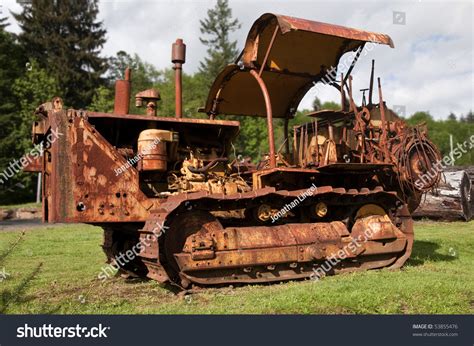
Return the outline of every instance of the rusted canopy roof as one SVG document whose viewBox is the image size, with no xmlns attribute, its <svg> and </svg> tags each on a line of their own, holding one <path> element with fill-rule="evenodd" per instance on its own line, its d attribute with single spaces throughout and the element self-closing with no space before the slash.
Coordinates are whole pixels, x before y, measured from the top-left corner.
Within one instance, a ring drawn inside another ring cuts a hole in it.
<svg viewBox="0 0 474 346">
<path fill-rule="evenodd" d="M 280 118 L 293 115 L 301 100 L 314 83 L 335 74 L 331 68 L 337 66 L 342 55 L 347 52 L 356 50 L 367 42 L 371 42 L 393 46 L 391 38 L 387 35 L 368 32 L 335 25 L 267 13 L 261 16 L 253 25 L 248 35 L 239 63 L 229 65 L 219 74 L 211 88 L 204 110 L 206 113 L 238 115 L 266 116 L 265 102 L 258 84 L 254 77 L 248 72 L 251 68 L 259 70 L 265 63 L 261 76 L 265 83 L 270 96 L 274 117 Z M 264 59 L 270 46 L 270 50 L 266 60 Z M 273 46 L 271 42 L 275 34 Z"/>
</svg>

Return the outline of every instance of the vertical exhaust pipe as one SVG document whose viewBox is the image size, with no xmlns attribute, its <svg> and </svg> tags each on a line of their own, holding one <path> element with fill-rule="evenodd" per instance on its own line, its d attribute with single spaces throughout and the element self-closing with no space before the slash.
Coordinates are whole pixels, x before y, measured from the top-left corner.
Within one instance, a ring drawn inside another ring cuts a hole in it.
<svg viewBox="0 0 474 346">
<path fill-rule="evenodd" d="M 175 114 L 176 118 L 182 118 L 182 65 L 185 63 L 186 45 L 184 44 L 182 39 L 177 39 L 175 43 L 173 43 L 172 48 L 172 61 L 174 65 L 173 69 L 175 70 Z"/>
<path fill-rule="evenodd" d="M 116 80 L 115 85 L 114 111 L 115 114 L 128 114 L 129 112 L 130 101 L 131 91 L 131 71 L 128 66 L 125 71 L 125 80 Z"/>
</svg>

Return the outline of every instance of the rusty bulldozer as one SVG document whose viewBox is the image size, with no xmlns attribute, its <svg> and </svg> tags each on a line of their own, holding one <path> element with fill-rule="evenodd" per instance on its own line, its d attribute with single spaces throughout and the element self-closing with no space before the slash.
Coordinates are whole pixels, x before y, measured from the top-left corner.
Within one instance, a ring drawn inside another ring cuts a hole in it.
<svg viewBox="0 0 474 346">
<path fill-rule="evenodd" d="M 441 177 L 432 167 L 441 155 L 429 140 L 423 126 L 411 128 L 385 105 L 378 79 L 378 102 L 373 103 L 374 69 L 372 65 L 367 98 L 358 106 L 353 99 L 351 70 L 367 44 L 394 45 L 389 36 L 329 24 L 265 13 L 252 26 L 241 55 L 216 77 L 202 111 L 208 119 L 182 117 L 181 72 L 185 59 L 185 44 L 179 39 L 173 44 L 172 55 L 176 77 L 176 116 L 157 116 L 158 90 L 149 89 L 135 95 L 136 105 L 145 108 L 144 114 L 129 114 L 131 71 L 127 70 L 124 80 L 116 81 L 115 108 L 113 114 L 63 108 L 59 98 L 39 107 L 33 129 L 34 143 L 43 143 L 44 151 L 35 169 L 42 173 L 43 222 L 92 223 L 104 229 L 103 249 L 109 262 L 125 275 L 144 277 L 181 286 L 269 282 L 311 278 L 330 259 L 333 264 L 323 272 L 330 274 L 379 268 L 400 268 L 411 255 L 414 234 L 411 216 L 423 193 L 435 187 Z M 239 131 L 239 122 L 220 119 L 221 115 L 266 117 L 269 152 L 256 165 L 232 157 L 232 145 Z M 289 129 L 289 125 L 303 96 L 318 82 L 337 89 L 341 96 L 341 110 L 322 110 L 309 114 L 312 121 Z M 275 150 L 274 118 L 282 119 L 284 138 L 280 151 Z M 355 55 L 345 75 L 335 72 L 342 56 L 350 51 Z M 52 144 L 45 140 L 52 130 L 61 134 Z"/>
</svg>

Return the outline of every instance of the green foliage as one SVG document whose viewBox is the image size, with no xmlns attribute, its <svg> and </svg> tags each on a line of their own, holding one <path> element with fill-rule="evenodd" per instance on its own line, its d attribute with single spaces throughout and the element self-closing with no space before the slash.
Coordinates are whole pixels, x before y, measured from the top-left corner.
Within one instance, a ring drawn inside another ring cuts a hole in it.
<svg viewBox="0 0 474 346">
<path fill-rule="evenodd" d="M 198 108 L 204 105 L 207 94 L 207 89 L 205 86 L 205 80 L 203 75 L 199 73 L 192 75 L 183 73 L 182 77 L 183 93 L 183 117 L 205 117 L 204 113 L 200 116 L 197 112 Z M 175 95 L 174 70 L 170 69 L 166 69 L 161 72 L 161 79 L 154 85 L 160 92 L 162 100 L 158 105 L 158 116 L 175 116 Z"/>
<path fill-rule="evenodd" d="M 23 51 L 17 42 L 14 35 L 4 30 L 6 24 L 4 19 L 0 19 L 0 34 L 0 121 L 0 167 L 3 167 L 9 160 L 12 153 L 16 153 L 16 138 L 10 135 L 18 125 L 20 120 L 16 113 L 19 106 L 19 101 L 12 92 L 12 85 L 13 81 L 21 76 L 24 70 L 26 60 Z"/>
<path fill-rule="evenodd" d="M 236 156 L 241 155 L 243 157 L 250 157 L 254 163 L 259 162 L 268 151 L 268 135 L 266 122 L 266 118 L 260 117 L 241 116 L 237 117 L 228 117 L 232 120 L 236 120 L 240 122 L 240 132 L 234 143 Z M 276 140 L 277 146 L 280 141 Z"/>
<path fill-rule="evenodd" d="M 33 60 L 26 64 L 28 66 L 24 75 L 14 81 L 11 87 L 14 96 L 19 102 L 19 107 L 17 112 L 15 112 L 15 122 L 7 136 L 1 139 L 1 147 L 12 148 L 13 152 L 9 153 L 3 158 L 2 163 L 1 170 L 5 170 L 12 160 L 17 160 L 24 155 L 32 148 L 31 137 L 31 127 L 34 120 L 33 111 L 41 104 L 51 100 L 53 96 L 57 95 L 59 89 L 56 80 L 43 69 L 39 67 L 38 63 Z M 0 203 L 5 204 L 9 204 L 33 199 L 35 184 L 35 176 L 27 173 L 20 172 L 8 180 L 0 191 Z"/>
<path fill-rule="evenodd" d="M 127 67 L 131 69 L 133 82 L 137 89 L 142 90 L 151 87 L 153 83 L 157 82 L 161 74 L 153 65 L 141 59 L 136 53 L 132 55 L 122 50 L 117 52 L 115 57 L 109 57 L 109 66 L 108 75 L 111 82 L 125 78 L 124 74 Z"/>
<path fill-rule="evenodd" d="M 25 52 L 18 43 L 15 36 L 5 30 L 7 24 L 5 19 L 0 19 L 0 122 L 0 173 L 6 168 L 13 159 L 18 159 L 24 153 L 21 144 L 21 138 L 18 137 L 19 133 L 18 129 L 22 126 L 22 119 L 18 111 L 20 107 L 20 99 L 13 93 L 12 84 L 26 71 L 25 66 L 26 61 Z M 0 185 L 0 203 L 9 202 L 13 202 L 13 199 L 20 200 L 30 193 L 28 189 L 21 189 L 25 186 L 22 177 L 16 176 Z"/>
<path fill-rule="evenodd" d="M 59 1 L 43 0 L 34 0 L 22 3 L 22 12 L 14 15 L 22 30 L 19 36 L 20 42 L 28 53 L 28 56 L 38 62 L 39 66 L 45 69 L 58 81 L 63 99 L 65 103 L 75 108 L 83 108 L 90 104 L 96 89 L 105 83 L 102 76 L 106 69 L 106 60 L 99 56 L 101 48 L 105 42 L 105 30 L 102 23 L 96 20 L 98 12 L 97 0 L 84 0 L 80 1 L 68 0 Z"/>
<path fill-rule="evenodd" d="M 92 102 L 88 108 L 88 109 L 92 111 L 109 113 L 113 112 L 114 106 L 114 92 L 112 88 L 103 86 L 100 86 L 96 91 L 93 97 Z"/>
<path fill-rule="evenodd" d="M 410 116 L 407 120 L 406 118 L 407 123 L 411 126 L 415 126 L 422 123 L 426 123 L 429 125 L 433 123 L 434 121 L 431 115 L 427 112 L 419 111 Z"/>
<path fill-rule="evenodd" d="M 120 79 L 124 79 L 124 72 L 127 67 L 131 68 L 132 87 L 130 105 L 130 114 L 143 114 L 146 109 L 135 107 L 135 95 L 139 92 L 147 89 L 154 88 L 160 92 L 161 99 L 158 103 L 158 108 L 157 112 L 159 116 L 175 116 L 175 95 L 174 72 L 171 68 L 162 70 L 158 70 L 151 64 L 143 60 L 136 54 L 131 55 L 124 51 L 119 51 L 115 57 L 109 58 L 110 67 L 108 71 L 109 87 L 101 87 L 97 89 L 92 102 L 88 109 L 94 111 L 109 112 L 113 110 L 114 100 L 114 81 Z M 203 105 L 207 96 L 207 89 L 203 75 L 199 73 L 192 75 L 183 73 L 182 77 L 183 89 L 183 117 L 196 117 L 197 109 Z"/>
<path fill-rule="evenodd" d="M 14 94 L 20 102 L 20 108 L 19 115 L 21 119 L 21 125 L 17 130 L 18 132 L 14 134 L 19 142 L 21 147 L 24 152 L 32 147 L 31 140 L 30 141 L 32 124 L 35 119 L 34 112 L 37 107 L 41 104 L 49 101 L 59 93 L 59 87 L 55 78 L 44 69 L 42 69 L 36 61 L 30 60 L 26 73 L 22 77 L 17 79 L 13 84 L 12 89 Z"/>
<path fill-rule="evenodd" d="M 239 29 L 241 25 L 238 20 L 232 17 L 232 11 L 228 4 L 228 0 L 217 0 L 215 7 L 207 11 L 207 16 L 204 20 L 200 20 L 200 31 L 203 36 L 199 40 L 206 46 L 208 55 L 200 65 L 200 72 L 203 73 L 209 87 L 215 78 L 222 69 L 236 58 L 238 53 L 237 45 L 237 41 L 230 41 L 229 34 Z"/>
<path fill-rule="evenodd" d="M 305 109 L 296 112 L 295 117 L 289 121 L 289 129 L 291 130 L 294 126 L 303 124 L 314 121 L 314 118 L 307 116 L 308 113 L 313 112 Z M 318 108 L 318 110 L 340 110 L 341 108 L 340 104 L 330 101 L 322 102 L 316 97 L 313 103 L 313 109 L 316 105 Z"/>
<path fill-rule="evenodd" d="M 7 25 L 6 18 L 0 19 L 0 100 L 0 115 L 2 118 L 6 115 L 12 113 L 17 108 L 18 102 L 15 98 L 12 92 L 11 87 L 12 82 L 21 75 L 24 71 L 26 61 L 25 52 L 18 43 L 16 36 L 6 31 L 5 28 Z M 4 126 L 0 126 L 0 131 L 5 130 Z"/>
<path fill-rule="evenodd" d="M 114 84 L 116 80 L 120 80 L 125 78 L 124 74 L 127 67 L 131 70 L 132 87 L 131 91 L 130 108 L 129 112 L 132 114 L 139 114 L 144 112 L 135 106 L 135 95 L 139 92 L 153 87 L 159 80 L 162 74 L 151 64 L 142 60 L 137 54 L 131 55 L 124 51 L 118 51 L 115 56 L 108 59 L 109 68 L 107 72 L 109 84 L 107 88 L 101 88 L 97 89 L 92 104 L 89 109 L 93 110 L 108 109 L 113 110 Z"/>
<path fill-rule="evenodd" d="M 470 136 L 474 134 L 474 121 L 468 121 L 466 120 L 472 118 L 472 111 L 469 111 L 466 116 L 460 116 L 458 121 L 455 114 L 451 114 L 447 120 L 434 120 L 432 116 L 427 112 L 417 112 L 407 119 L 405 119 L 410 126 L 415 126 L 419 124 L 426 123 L 428 130 L 429 137 L 437 146 L 443 157 L 450 154 L 450 135 L 452 135 L 454 148 L 456 148 L 458 143 L 462 145 L 465 141 L 469 141 Z M 467 151 L 460 158 L 455 160 L 455 165 L 470 165 L 474 164 L 474 156 L 471 149 L 468 146 L 463 149 Z"/>
<path fill-rule="evenodd" d="M 463 116 L 460 117 L 460 120 L 461 122 L 474 123 L 474 114 L 472 110 L 470 110 L 466 115 L 465 117 Z"/>
<path fill-rule="evenodd" d="M 331 101 L 326 101 L 321 105 L 321 109 L 324 110 L 333 110 L 337 111 L 341 109 L 341 105 L 335 102 Z"/>
</svg>

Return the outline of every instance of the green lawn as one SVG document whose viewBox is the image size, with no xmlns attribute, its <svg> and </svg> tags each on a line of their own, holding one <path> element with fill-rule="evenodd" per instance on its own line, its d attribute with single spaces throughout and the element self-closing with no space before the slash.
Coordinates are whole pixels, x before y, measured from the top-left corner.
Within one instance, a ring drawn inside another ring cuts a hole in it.
<svg viewBox="0 0 474 346">
<path fill-rule="evenodd" d="M 152 313 L 167 314 L 233 314 L 237 313 L 256 314 L 271 314 L 292 313 L 315 314 L 361 313 L 377 314 L 381 313 L 438 314 L 473 313 L 474 301 L 474 223 L 444 223 L 418 222 L 415 227 L 416 237 L 413 256 L 407 265 L 400 271 L 381 270 L 327 277 L 319 281 L 303 281 L 269 285 L 257 285 L 203 290 L 184 298 L 176 295 L 152 281 L 128 281 L 118 277 L 102 282 L 96 278 L 105 260 L 100 246 L 102 235 L 101 229 L 84 225 L 70 225 L 28 230 L 10 254 L 2 256 L 21 235 L 21 231 L 0 231 L 0 276 L 4 268 L 6 278 L 0 282 L 0 313 L 17 314 L 41 313 L 84 314 L 99 313 L 112 314 L 119 313 L 142 314 Z"/>
<path fill-rule="evenodd" d="M 32 202 L 28 202 L 28 203 L 17 204 L 9 205 L 0 205 L 0 209 L 10 209 L 27 208 L 38 208 L 40 209 L 42 205 L 41 203 Z"/>
</svg>

